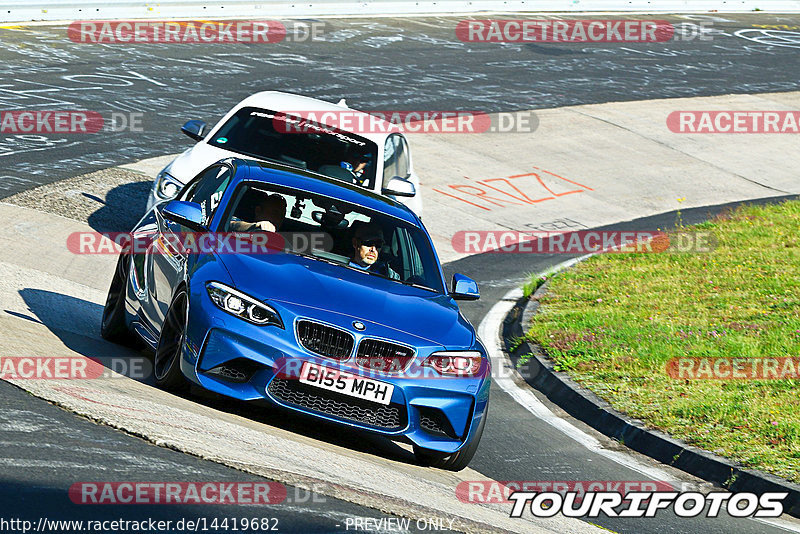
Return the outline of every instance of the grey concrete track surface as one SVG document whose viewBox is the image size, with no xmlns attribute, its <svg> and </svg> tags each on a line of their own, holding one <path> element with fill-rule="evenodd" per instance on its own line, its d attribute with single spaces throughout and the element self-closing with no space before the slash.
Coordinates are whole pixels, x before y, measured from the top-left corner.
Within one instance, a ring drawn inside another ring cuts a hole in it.
<svg viewBox="0 0 800 534">
<path fill-rule="evenodd" d="M 83 138 L 57 136 L 4 136 L 1 154 L 6 194 L 100 167 L 176 151 L 188 145 L 176 131 L 183 118 L 215 118 L 236 100 L 258 88 L 285 89 L 335 99 L 346 95 L 352 104 L 367 109 L 475 109 L 478 104 L 490 111 L 717 93 L 797 90 L 796 49 L 784 46 L 769 46 L 733 34 L 758 24 L 800 24 L 800 17 L 711 15 L 721 32 L 712 39 L 646 46 L 464 46 L 452 37 L 453 18 L 335 22 L 340 40 L 324 45 L 264 51 L 248 47 L 194 49 L 153 45 L 123 48 L 64 43 L 63 28 L 36 27 L 4 30 L 0 37 L 10 61 L 3 74 L 2 107 L 146 111 L 146 131 Z M 675 137 L 664 132 L 664 114 L 692 103 L 654 102 L 542 111 L 542 127 L 532 136 L 450 136 L 411 139 L 417 153 L 428 209 L 433 207 L 429 226 L 445 244 L 454 229 L 553 227 L 571 220 L 587 228 L 674 209 L 678 195 L 694 206 L 796 192 L 799 184 L 786 171 L 797 167 L 792 152 L 779 147 L 788 141 L 772 139 L 741 149 L 742 139 Z M 504 393 L 495 389 L 491 415 L 473 470 L 450 476 L 414 467 L 409 452 L 379 441 L 343 437 L 316 425 L 282 419 L 216 401 L 178 399 L 155 391 L 147 383 L 112 382 L 100 398 L 72 387 L 54 394 L 51 387 L 20 384 L 28 389 L 150 439 L 212 458 L 199 434 L 183 434 L 163 428 L 163 412 L 212 419 L 197 419 L 248 429 L 248 439 L 287 440 L 353 467 L 452 499 L 455 485 L 466 477 L 497 480 L 643 480 L 643 475 L 587 450 L 532 417 Z M 110 271 L 108 257 L 92 263 L 55 248 L 52 227 L 64 232 L 71 225 L 8 206 L 3 240 L 3 354 L 23 347 L 108 357 L 120 350 L 97 340 L 94 333 Z M 490 178 L 530 173 L 532 164 L 589 186 L 576 195 L 554 188 L 559 198 L 538 205 L 469 206 L 462 199 L 438 195 L 466 172 Z M 559 262 L 562 258 L 476 256 L 447 265 L 480 280 L 484 298 L 464 311 L 476 325 L 497 299 L 524 280 L 526 274 Z M 771 528 L 753 521 L 681 520 L 666 513 L 655 520 L 597 521 L 620 532 L 766 532 Z M 396 490 L 387 480 L 355 482 L 362 473 L 343 472 L 344 489 L 327 486 L 325 492 L 401 513 L 408 502 L 369 500 L 375 496 L 363 489 L 382 484 Z M 797 95 L 776 95 L 701 101 L 703 105 L 737 109 L 796 109 Z M 80 183 L 68 193 L 105 205 L 87 215 L 97 223 L 122 203 L 134 202 L 141 189 L 100 190 L 82 196 Z M 247 458 L 238 466 L 266 476 L 285 477 L 303 472 L 298 466 L 269 465 L 272 458 Z M 114 401 L 135 399 L 129 407 L 156 413 L 162 419 L 143 425 L 124 409 L 117 414 L 100 407 Z M 29 465 L 51 465 L 55 456 L 46 447 L 28 449 Z M 617 175 L 621 162 L 617 150 L 627 150 L 628 175 Z M 76 432 L 89 432 L 62 417 L 53 427 L 75 428 Z M 675 219 L 647 219 L 638 222 L 651 229 Z M 652 161 L 653 145 L 663 145 L 665 159 Z M 685 158 L 678 173 L 671 174 L 672 157 Z M 93 462 L 102 467 L 115 460 L 101 453 Z M 332 465 L 317 466 L 332 479 L 338 475 Z M 332 503 L 331 510 L 344 513 L 363 513 Z M 58 491 L 75 474 L 65 468 Z M 460 215 L 454 227 L 435 220 Z M 296 459 L 307 471 L 317 467 L 306 458 Z M 683 475 L 666 469 L 670 480 L 687 480 Z M 31 484 L 19 470 L 8 474 Z M 592 136 L 602 122 L 609 130 Z M 121 443 L 133 440 L 110 431 Z"/>
</svg>

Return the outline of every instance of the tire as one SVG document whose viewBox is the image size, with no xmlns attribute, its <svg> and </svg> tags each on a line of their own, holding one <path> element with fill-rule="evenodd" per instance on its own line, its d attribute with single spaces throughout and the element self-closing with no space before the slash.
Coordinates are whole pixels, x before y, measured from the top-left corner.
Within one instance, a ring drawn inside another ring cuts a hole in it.
<svg viewBox="0 0 800 534">
<path fill-rule="evenodd" d="M 128 280 L 130 255 L 121 254 L 118 260 L 103 312 L 100 330 L 101 338 L 119 344 L 134 347 L 139 346 L 138 338 L 127 328 L 125 313 L 125 302 Z"/>
<path fill-rule="evenodd" d="M 180 368 L 180 360 L 183 347 L 185 343 L 188 314 L 188 293 L 185 288 L 181 288 L 174 296 L 166 315 L 161 331 L 153 363 L 153 371 L 156 385 L 163 389 L 174 391 L 181 391 L 187 389 L 188 383 Z"/>
<path fill-rule="evenodd" d="M 484 412 L 478 427 L 469 442 L 462 447 L 458 452 L 450 454 L 427 449 L 414 445 L 413 449 L 418 462 L 426 466 L 453 471 L 460 471 L 467 467 L 477 451 L 483 432 L 488 413 L 488 405 Z"/>
</svg>

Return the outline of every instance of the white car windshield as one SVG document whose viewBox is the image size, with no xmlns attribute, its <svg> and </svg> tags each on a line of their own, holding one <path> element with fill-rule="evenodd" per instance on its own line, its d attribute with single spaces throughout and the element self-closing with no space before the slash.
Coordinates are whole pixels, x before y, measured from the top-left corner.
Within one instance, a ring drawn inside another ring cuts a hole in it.
<svg viewBox="0 0 800 534">
<path fill-rule="evenodd" d="M 208 144 L 258 159 L 271 161 L 311 171 L 372 189 L 374 187 L 378 147 L 375 143 L 358 135 L 261 108 L 245 107 L 237 112 L 208 140 Z"/>
</svg>

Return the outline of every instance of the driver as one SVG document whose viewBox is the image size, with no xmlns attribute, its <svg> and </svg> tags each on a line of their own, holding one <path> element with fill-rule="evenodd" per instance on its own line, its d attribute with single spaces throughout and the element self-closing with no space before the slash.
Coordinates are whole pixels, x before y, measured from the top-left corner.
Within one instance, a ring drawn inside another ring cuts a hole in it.
<svg viewBox="0 0 800 534">
<path fill-rule="evenodd" d="M 373 222 L 367 223 L 362 223 L 354 230 L 352 241 L 354 252 L 351 260 L 349 266 L 383 275 L 393 279 L 400 280 L 399 274 L 395 271 L 385 262 L 379 260 L 380 251 L 384 244 L 384 239 L 383 232 L 379 225 Z"/>
<path fill-rule="evenodd" d="M 358 184 L 363 186 L 365 178 L 364 173 L 365 169 L 369 162 L 367 156 L 352 150 L 350 150 L 344 160 L 340 162 L 340 167 L 350 172 Z"/>
</svg>

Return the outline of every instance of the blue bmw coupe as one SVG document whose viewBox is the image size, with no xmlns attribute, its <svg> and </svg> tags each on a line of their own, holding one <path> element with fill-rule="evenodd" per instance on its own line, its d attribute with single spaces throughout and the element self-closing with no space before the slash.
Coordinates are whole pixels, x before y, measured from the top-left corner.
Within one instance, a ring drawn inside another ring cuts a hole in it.
<svg viewBox="0 0 800 534">
<path fill-rule="evenodd" d="M 486 420 L 491 372 L 488 356 L 474 329 L 459 310 L 456 301 L 479 298 L 476 282 L 457 273 L 448 287 L 430 237 L 416 214 L 387 196 L 414 195 L 413 186 L 399 177 L 390 179 L 381 196 L 345 182 L 277 164 L 227 158 L 207 168 L 184 187 L 176 200 L 152 208 L 131 233 L 132 245 L 120 255 L 103 314 L 101 333 L 105 339 L 121 343 L 146 343 L 154 352 L 154 373 L 157 386 L 175 390 L 191 384 L 244 401 L 263 401 L 346 427 L 410 442 L 420 463 L 449 470 L 464 469 L 476 452 Z"/>
</svg>

